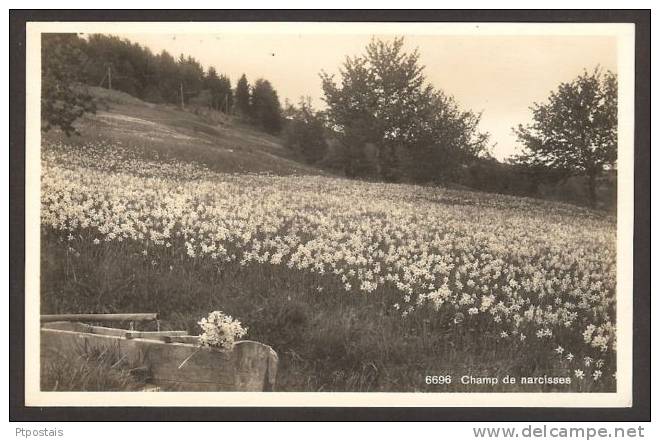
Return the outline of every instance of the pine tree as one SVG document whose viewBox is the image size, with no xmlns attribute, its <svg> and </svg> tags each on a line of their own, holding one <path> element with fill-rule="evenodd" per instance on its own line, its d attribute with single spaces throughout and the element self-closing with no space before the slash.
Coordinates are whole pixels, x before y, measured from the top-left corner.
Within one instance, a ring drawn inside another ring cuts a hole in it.
<svg viewBox="0 0 660 441">
<path fill-rule="evenodd" d="M 277 93 L 274 89 L 269 81 L 262 79 L 257 79 L 252 89 L 251 100 L 251 105 L 252 115 L 256 123 L 265 130 L 271 133 L 276 133 L 280 131 L 282 126 L 282 111 Z"/>
<path fill-rule="evenodd" d="M 181 53 L 178 63 L 180 86 L 183 92 L 183 101 L 187 103 L 189 98 L 198 95 L 202 88 L 204 77 L 204 71 L 202 66 L 197 60 L 190 56 L 186 57 Z"/>
<path fill-rule="evenodd" d="M 230 78 L 225 75 L 221 75 L 219 80 L 220 80 L 218 91 L 218 96 L 220 100 L 220 108 L 223 112 L 227 113 L 231 113 L 233 106 L 233 96 Z"/>
<path fill-rule="evenodd" d="M 238 81 L 236 87 L 235 93 L 235 97 L 236 107 L 239 113 L 243 116 L 250 116 L 251 114 L 250 91 L 248 82 L 245 74 L 243 74 Z"/>
</svg>

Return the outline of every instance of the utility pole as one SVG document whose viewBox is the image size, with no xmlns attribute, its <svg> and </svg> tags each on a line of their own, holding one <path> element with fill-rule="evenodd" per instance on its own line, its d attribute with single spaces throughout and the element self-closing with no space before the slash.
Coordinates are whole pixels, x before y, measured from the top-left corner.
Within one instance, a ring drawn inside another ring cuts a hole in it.
<svg viewBox="0 0 660 441">
<path fill-rule="evenodd" d="M 112 80 L 111 71 L 111 67 L 109 64 L 107 68 L 108 84 L 108 89 L 112 90 Z"/>
<path fill-rule="evenodd" d="M 229 94 L 225 93 L 225 112 L 223 113 L 228 114 L 228 95 Z"/>
<path fill-rule="evenodd" d="M 183 87 L 183 83 L 184 82 L 180 81 L 180 89 L 181 105 L 181 109 L 184 109 L 184 96 Z"/>
</svg>

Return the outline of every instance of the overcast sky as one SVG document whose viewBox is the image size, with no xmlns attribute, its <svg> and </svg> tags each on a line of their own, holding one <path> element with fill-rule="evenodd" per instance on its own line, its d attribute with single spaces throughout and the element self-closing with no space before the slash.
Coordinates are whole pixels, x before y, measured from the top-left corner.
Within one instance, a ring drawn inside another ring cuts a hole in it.
<svg viewBox="0 0 660 441">
<path fill-rule="evenodd" d="M 491 150 L 497 158 L 502 159 L 516 152 L 515 137 L 510 129 L 514 126 L 529 121 L 530 114 L 529 107 L 534 101 L 543 101 L 560 82 L 570 80 L 586 69 L 591 70 L 597 65 L 616 72 L 616 38 L 604 36 L 459 36 L 433 35 L 407 35 L 405 39 L 405 47 L 410 50 L 418 48 L 428 81 L 449 95 L 453 95 L 463 108 L 483 112 L 481 129 L 491 133 L 491 142 L 498 144 Z M 334 74 L 347 55 L 361 54 L 371 37 L 367 35 L 253 34 L 117 34 L 148 47 L 157 54 L 164 49 L 176 57 L 182 53 L 195 57 L 207 68 L 212 65 L 220 72 L 229 76 L 233 86 L 243 72 L 251 82 L 260 77 L 268 79 L 277 90 L 282 104 L 286 98 L 295 103 L 301 95 L 310 96 L 317 107 L 323 106 L 319 71 L 324 70 Z M 391 39 L 394 35 L 377 35 L 377 37 Z"/>
</svg>

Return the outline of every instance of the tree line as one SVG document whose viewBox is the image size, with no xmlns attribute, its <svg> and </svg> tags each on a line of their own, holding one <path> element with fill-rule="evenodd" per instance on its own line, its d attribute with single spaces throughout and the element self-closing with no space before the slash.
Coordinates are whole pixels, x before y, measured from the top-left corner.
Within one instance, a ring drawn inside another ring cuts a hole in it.
<svg viewBox="0 0 660 441">
<path fill-rule="evenodd" d="M 480 190 L 531 196 L 552 197 L 597 206 L 599 189 L 603 186 L 606 200 L 600 201 L 611 207 L 616 195 L 615 173 L 617 150 L 617 75 L 597 67 L 591 72 L 585 71 L 572 81 L 561 83 L 545 103 L 532 103 L 532 123 L 513 128 L 523 152 L 502 163 L 490 155 L 489 134 L 478 130 L 481 114 L 461 108 L 454 98 L 435 88 L 426 81 L 417 50 L 405 52 L 403 37 L 390 41 L 372 40 L 361 55 L 346 58 L 337 78 L 322 71 L 321 78 L 326 110 L 314 111 L 309 99 L 302 99 L 297 108 L 289 105 L 285 111 L 288 122 L 284 134 L 285 141 L 307 161 L 337 169 L 352 177 L 369 177 L 386 181 L 409 181 L 421 183 L 456 183 Z"/>
<path fill-rule="evenodd" d="M 314 109 L 309 98 L 301 98 L 297 105 L 286 103 L 282 109 L 277 92 L 269 81 L 259 78 L 251 85 L 243 74 L 233 89 L 230 79 L 212 66 L 205 70 L 199 60 L 182 54 L 176 59 L 166 51 L 154 55 L 149 48 L 117 37 L 97 34 L 82 38 L 74 34 L 44 34 L 42 41 L 42 108 L 45 129 L 57 125 L 68 133 L 74 132 L 73 121 L 87 111 L 94 111 L 94 102 L 84 89 L 74 87 L 80 83 L 117 89 L 149 102 L 188 106 L 204 106 L 240 117 L 268 132 L 281 135 L 285 144 L 305 162 L 353 177 L 395 182 L 406 181 L 421 183 L 457 183 L 481 190 L 535 196 L 542 194 L 541 187 L 554 187 L 576 175 L 582 180 L 588 202 L 596 205 L 598 180 L 616 166 L 617 132 L 617 79 L 615 74 L 598 69 L 584 73 L 573 81 L 560 84 L 545 103 L 534 103 L 531 108 L 533 123 L 514 128 L 523 152 L 505 163 L 498 162 L 490 154 L 489 134 L 479 130 L 481 114 L 461 107 L 455 99 L 427 81 L 418 51 L 405 51 L 403 38 L 386 41 L 372 39 L 361 55 L 347 56 L 337 75 L 320 72 L 325 109 Z"/>
<path fill-rule="evenodd" d="M 172 104 L 182 107 L 191 106 L 205 106 L 224 113 L 238 115 L 270 132 L 278 132 L 281 127 L 281 108 L 277 93 L 269 81 L 259 78 L 250 86 L 244 74 L 239 80 L 234 91 L 229 77 L 212 66 L 205 70 L 202 64 L 193 57 L 181 54 L 177 59 L 164 50 L 156 55 L 147 47 L 115 36 L 100 34 L 93 34 L 83 38 L 75 34 L 42 34 L 42 75 L 44 86 L 41 103 L 48 105 L 44 112 L 46 124 L 64 126 L 71 132 L 82 103 L 88 111 L 92 109 L 91 97 L 82 90 L 69 90 L 65 93 L 61 90 L 80 84 L 110 88 L 124 92 L 148 102 L 160 104 Z M 48 106 L 75 110 L 57 115 Z"/>
</svg>

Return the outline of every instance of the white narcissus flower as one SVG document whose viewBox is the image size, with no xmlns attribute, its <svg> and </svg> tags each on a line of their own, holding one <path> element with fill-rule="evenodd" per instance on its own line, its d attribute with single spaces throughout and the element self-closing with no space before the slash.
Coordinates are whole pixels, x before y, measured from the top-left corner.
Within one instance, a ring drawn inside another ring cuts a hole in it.
<svg viewBox="0 0 660 441">
<path fill-rule="evenodd" d="M 233 346 L 234 342 L 247 334 L 247 328 L 244 328 L 239 321 L 234 320 L 231 316 L 225 314 L 221 311 L 212 311 L 206 318 L 202 318 L 198 323 L 202 329 L 202 333 L 199 338 L 199 342 L 200 346 L 205 346 L 219 348 L 225 350 L 230 350 Z"/>
<path fill-rule="evenodd" d="M 328 297 L 346 289 L 345 295 L 371 296 L 375 303 L 392 292 L 412 318 L 420 310 L 439 314 L 455 325 L 472 315 L 471 321 L 493 329 L 495 334 L 519 332 L 520 341 L 535 333 L 550 357 L 559 341 L 573 352 L 566 359 L 586 360 L 585 356 L 608 360 L 616 350 L 616 235 L 616 220 L 559 204 L 493 194 L 483 195 L 437 187 L 363 182 L 323 176 L 284 176 L 216 173 L 200 163 L 143 155 L 133 146 L 104 142 L 79 146 L 46 142 L 42 147 L 41 224 L 64 244 L 105 244 L 147 251 L 156 268 L 185 271 L 187 261 L 221 268 L 225 264 L 248 267 L 277 265 L 285 271 L 300 272 L 309 282 L 301 291 L 322 287 Z"/>
</svg>

